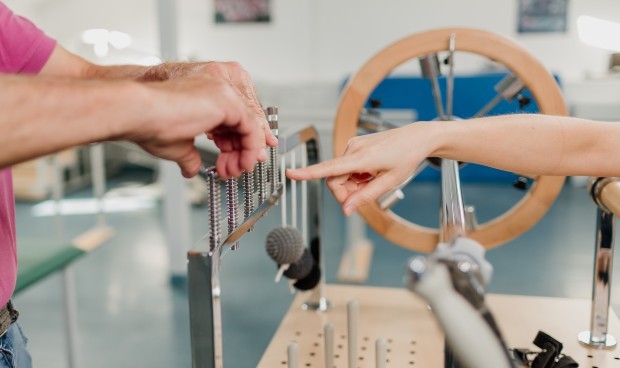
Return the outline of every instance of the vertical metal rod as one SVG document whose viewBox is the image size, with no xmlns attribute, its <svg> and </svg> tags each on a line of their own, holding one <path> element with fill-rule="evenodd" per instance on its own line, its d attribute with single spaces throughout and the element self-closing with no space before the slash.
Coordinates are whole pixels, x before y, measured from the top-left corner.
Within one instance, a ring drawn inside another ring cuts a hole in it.
<svg viewBox="0 0 620 368">
<path fill-rule="evenodd" d="M 440 230 L 440 242 L 449 242 L 459 236 L 465 236 L 466 233 L 464 208 L 460 184 L 458 166 L 458 162 L 453 160 L 442 159 L 441 168 L 441 197 Z"/>
<path fill-rule="evenodd" d="M 454 86 L 454 62 L 455 44 L 456 34 L 452 33 L 449 40 L 449 55 L 448 59 L 449 65 L 449 71 L 447 81 L 447 86 L 446 109 L 446 119 L 451 120 L 453 116 L 453 108 Z"/>
<path fill-rule="evenodd" d="M 266 166 L 266 162 L 259 162 L 256 167 L 255 174 L 255 179 L 258 186 L 258 205 L 260 206 L 266 199 L 268 195 L 267 192 L 267 182 L 266 173 L 267 169 Z"/>
<path fill-rule="evenodd" d="M 334 327 L 332 323 L 327 323 L 324 327 L 324 340 L 325 368 L 334 368 L 334 347 L 335 343 L 334 336 Z"/>
<path fill-rule="evenodd" d="M 387 344 L 385 340 L 386 339 L 377 339 L 375 343 L 375 362 L 376 368 L 386 368 L 387 358 Z"/>
<path fill-rule="evenodd" d="M 301 217 L 302 235 L 304 240 L 304 244 L 308 244 L 308 214 L 307 216 L 308 208 L 308 185 L 307 181 L 302 181 L 301 186 Z M 306 145 L 305 143 L 301 145 L 301 167 L 307 167 L 307 156 Z"/>
<path fill-rule="evenodd" d="M 77 368 L 77 343 L 78 339 L 77 324 L 77 312 L 75 290 L 73 270 L 69 265 L 63 270 L 62 274 L 63 284 L 62 283 L 65 323 L 66 349 L 68 365 L 69 368 Z M 64 242 L 66 237 L 64 218 L 62 212 L 62 199 L 64 195 L 63 169 L 60 160 L 59 155 L 56 154 L 51 157 L 52 183 L 52 198 L 55 204 L 56 210 L 54 215 L 55 219 L 55 237 L 57 242 Z"/>
<path fill-rule="evenodd" d="M 104 209 L 104 196 L 106 188 L 105 177 L 105 161 L 103 145 L 100 143 L 90 146 L 90 156 L 91 176 L 93 191 L 97 207 L 97 217 L 96 226 L 102 227 L 106 225 Z"/>
<path fill-rule="evenodd" d="M 358 333 L 359 311 L 359 306 L 357 300 L 350 300 L 347 305 L 347 329 L 348 337 L 347 335 L 348 347 L 348 368 L 356 368 L 358 363 L 357 340 Z"/>
<path fill-rule="evenodd" d="M 288 368 L 299 368 L 299 347 L 297 343 L 293 342 L 288 345 L 287 350 L 288 364 Z"/>
<path fill-rule="evenodd" d="M 77 358 L 79 336 L 78 335 L 77 308 L 74 277 L 73 268 L 71 265 L 65 268 L 62 273 L 63 283 L 63 295 L 65 322 L 65 331 L 67 343 L 67 348 L 68 368 L 74 368 L 78 367 Z"/>
<path fill-rule="evenodd" d="M 438 76 L 439 72 L 438 67 L 438 59 L 437 54 L 432 54 L 430 55 L 426 55 L 420 58 L 420 62 L 423 76 L 429 79 L 431 83 L 432 92 L 435 105 L 439 120 L 445 120 L 445 116 L 444 112 L 442 99 L 441 92 L 438 81 Z"/>
<path fill-rule="evenodd" d="M 226 180 L 226 193 L 227 215 L 227 226 L 228 234 L 232 233 L 238 225 L 238 207 L 239 203 L 238 196 L 238 180 L 235 178 L 230 178 Z M 235 242 L 231 247 L 231 250 L 237 250 L 239 247 L 239 242 Z"/>
<path fill-rule="evenodd" d="M 244 191 L 244 220 L 248 218 L 255 208 L 254 193 L 254 170 L 243 173 L 242 179 Z M 253 231 L 253 227 L 252 227 L 247 231 Z"/>
<path fill-rule="evenodd" d="M 213 252 L 219 245 L 221 241 L 221 236 L 222 232 L 221 227 L 221 206 L 220 187 L 217 174 L 213 168 L 204 173 L 206 177 L 208 187 L 209 195 L 209 243 L 211 252 Z"/>
<path fill-rule="evenodd" d="M 280 170 L 282 177 L 281 176 L 282 186 L 282 193 L 280 203 L 281 208 L 282 226 L 286 227 L 288 223 L 287 218 L 288 211 L 287 206 L 287 196 L 286 179 L 285 175 L 286 163 L 286 155 L 283 154 L 280 159 L 281 165 L 281 170 Z M 277 172 L 278 165 L 276 164 L 273 169 Z"/>
<path fill-rule="evenodd" d="M 271 168 L 270 172 L 271 192 L 272 194 L 279 186 L 279 181 L 280 177 L 278 167 L 278 159 L 279 155 L 278 151 L 278 147 L 270 147 L 269 150 L 270 154 Z M 267 107 L 266 113 L 268 122 L 272 133 L 273 133 L 277 138 L 279 134 L 278 107 Z"/>
<path fill-rule="evenodd" d="M 600 347 L 612 347 L 616 345 L 616 339 L 607 333 L 609 321 L 608 316 L 610 304 L 614 242 L 614 228 L 615 216 L 610 212 L 608 212 L 598 207 L 597 212 L 596 246 L 595 253 L 594 274 L 590 330 L 581 332 L 578 337 L 581 342 L 591 346 Z"/>
<path fill-rule="evenodd" d="M 291 183 L 291 226 L 297 229 L 297 183 L 294 179 Z M 297 148 L 294 148 L 290 154 L 290 164 L 292 169 L 296 169 L 296 152 Z M 286 178 L 284 174 L 282 180 L 284 182 Z M 285 172 L 285 168 L 283 168 L 282 171 L 283 175 Z"/>
</svg>

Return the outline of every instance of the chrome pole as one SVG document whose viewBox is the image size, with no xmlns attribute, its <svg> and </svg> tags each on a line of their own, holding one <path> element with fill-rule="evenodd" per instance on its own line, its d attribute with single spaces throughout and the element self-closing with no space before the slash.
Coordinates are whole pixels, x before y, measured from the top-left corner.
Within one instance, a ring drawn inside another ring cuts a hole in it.
<svg viewBox="0 0 620 368">
<path fill-rule="evenodd" d="M 461 190 L 458 167 L 458 162 L 453 160 L 442 159 L 441 164 L 441 202 L 440 225 L 440 242 L 445 243 L 449 242 L 460 236 L 466 236 L 466 227 L 465 214 Z"/>
<path fill-rule="evenodd" d="M 614 230 L 615 216 L 605 205 L 601 199 L 601 195 L 603 187 L 615 179 L 607 178 L 597 178 L 591 184 L 591 193 L 597 205 L 597 219 L 595 245 L 595 256 L 592 295 L 592 304 L 591 311 L 590 330 L 579 333 L 578 338 L 580 342 L 590 346 L 601 348 L 607 348 L 614 347 L 617 343 L 616 339 L 608 333 L 610 299 L 613 263 L 614 237 Z"/>
</svg>

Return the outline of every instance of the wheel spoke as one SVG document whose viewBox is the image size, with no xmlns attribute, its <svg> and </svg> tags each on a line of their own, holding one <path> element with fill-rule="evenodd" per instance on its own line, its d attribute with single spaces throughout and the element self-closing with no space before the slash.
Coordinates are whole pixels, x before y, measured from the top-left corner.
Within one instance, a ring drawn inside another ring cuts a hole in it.
<svg viewBox="0 0 620 368">
<path fill-rule="evenodd" d="M 430 80 L 434 100 L 438 116 L 440 120 L 445 120 L 445 116 L 443 107 L 443 103 L 440 89 L 438 81 L 439 69 L 439 61 L 437 54 L 429 54 L 431 55 L 426 55 L 419 58 L 420 63 L 423 77 L 424 77 Z"/>
<path fill-rule="evenodd" d="M 453 118 L 453 108 L 454 86 L 454 60 L 455 44 L 456 36 L 453 32 L 450 36 L 449 45 L 449 55 L 448 59 L 449 67 L 449 72 L 447 82 L 446 112 L 446 116 L 449 121 Z"/>
<path fill-rule="evenodd" d="M 511 102 L 520 95 L 525 87 L 522 81 L 516 76 L 512 74 L 509 74 L 494 86 L 494 88 L 497 93 L 495 97 L 490 101 L 479 111 L 473 117 L 478 117 L 486 115 L 489 112 L 498 104 L 503 100 L 501 99 Z"/>
<path fill-rule="evenodd" d="M 399 125 L 385 120 L 381 118 L 378 114 L 374 114 L 369 112 L 365 109 L 363 109 L 358 119 L 358 129 L 361 129 L 370 133 L 373 133 L 385 131 L 399 127 Z"/>
</svg>

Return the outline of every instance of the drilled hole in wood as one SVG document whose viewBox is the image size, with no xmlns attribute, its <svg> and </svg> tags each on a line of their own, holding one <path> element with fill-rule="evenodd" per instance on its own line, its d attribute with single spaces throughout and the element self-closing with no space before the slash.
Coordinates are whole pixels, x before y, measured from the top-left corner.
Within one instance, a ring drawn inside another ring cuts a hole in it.
<svg viewBox="0 0 620 368">
<path fill-rule="evenodd" d="M 593 356 L 591 355 L 587 355 L 588 358 L 593 358 Z"/>
<path fill-rule="evenodd" d="M 337 348 L 341 349 L 344 347 L 342 346 L 344 345 L 340 344 L 336 346 L 338 347 Z"/>
<path fill-rule="evenodd" d="M 365 345 L 364 347 L 363 345 L 361 348 L 362 351 L 365 351 L 366 349 Z"/>
<path fill-rule="evenodd" d="M 364 360 L 364 358 L 365 357 L 361 356 L 360 355 L 359 360 Z"/>
<path fill-rule="evenodd" d="M 286 365 L 288 363 L 286 361 L 282 361 L 281 363 L 282 365 Z"/>
<path fill-rule="evenodd" d="M 364 337 L 364 339 L 363 337 L 364 341 L 369 341 L 369 337 Z"/>
<path fill-rule="evenodd" d="M 295 335 L 298 336 L 302 335 L 301 334 L 301 332 L 300 331 L 296 331 Z"/>
<path fill-rule="evenodd" d="M 391 339 L 386 340 L 389 342 L 387 343 L 391 343 L 394 341 Z"/>
<path fill-rule="evenodd" d="M 337 354 L 334 355 L 335 358 L 339 358 L 339 355 Z"/>
<path fill-rule="evenodd" d="M 413 361 L 409 361 L 409 365 L 414 365 L 414 362 Z"/>
<path fill-rule="evenodd" d="M 410 354 L 415 354 L 415 351 L 410 351 Z"/>
<path fill-rule="evenodd" d="M 315 356 L 316 355 L 315 352 L 310 352 L 310 356 Z"/>
</svg>

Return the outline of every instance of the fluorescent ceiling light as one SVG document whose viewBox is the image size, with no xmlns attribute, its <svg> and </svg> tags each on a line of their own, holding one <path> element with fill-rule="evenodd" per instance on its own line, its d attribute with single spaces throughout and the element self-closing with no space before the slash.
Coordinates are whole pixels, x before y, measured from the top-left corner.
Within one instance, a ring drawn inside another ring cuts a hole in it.
<svg viewBox="0 0 620 368">
<path fill-rule="evenodd" d="M 580 16 L 577 21 L 579 38 L 583 42 L 589 45 L 617 52 L 620 52 L 620 23 L 615 22 L 589 16 Z"/>
</svg>

